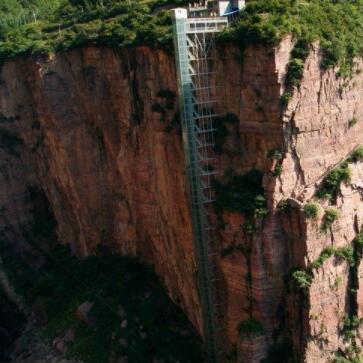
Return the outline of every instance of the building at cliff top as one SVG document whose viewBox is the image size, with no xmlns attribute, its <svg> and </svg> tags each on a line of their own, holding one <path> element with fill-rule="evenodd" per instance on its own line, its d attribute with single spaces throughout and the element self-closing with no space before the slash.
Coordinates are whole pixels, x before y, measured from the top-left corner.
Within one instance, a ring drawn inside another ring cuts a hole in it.
<svg viewBox="0 0 363 363">
<path fill-rule="evenodd" d="M 205 0 L 190 4 L 188 8 L 189 17 L 204 17 L 225 16 L 229 16 L 236 13 L 241 10 L 245 7 L 245 0 Z"/>
</svg>

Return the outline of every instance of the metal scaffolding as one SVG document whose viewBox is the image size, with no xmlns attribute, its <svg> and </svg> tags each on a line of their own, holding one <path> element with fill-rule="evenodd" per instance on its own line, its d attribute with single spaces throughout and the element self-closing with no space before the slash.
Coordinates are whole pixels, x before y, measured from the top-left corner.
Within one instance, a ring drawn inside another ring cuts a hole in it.
<svg viewBox="0 0 363 363">
<path fill-rule="evenodd" d="M 214 262 L 215 248 L 213 229 L 209 220 L 209 206 L 213 201 L 214 195 L 212 185 L 212 178 L 215 173 L 211 165 L 214 142 L 214 121 L 219 116 L 216 112 L 218 103 L 210 83 L 212 73 L 211 64 L 215 55 L 215 33 L 228 26 L 228 17 L 194 18 L 188 18 L 186 9 L 175 9 L 173 18 L 178 82 L 181 110 L 184 146 L 188 173 L 189 195 L 197 262 L 199 290 L 203 316 L 203 333 L 208 352 L 209 362 L 213 363 L 222 362 L 222 351 L 220 341 L 217 311 L 218 301 L 216 287 L 216 266 Z"/>
</svg>

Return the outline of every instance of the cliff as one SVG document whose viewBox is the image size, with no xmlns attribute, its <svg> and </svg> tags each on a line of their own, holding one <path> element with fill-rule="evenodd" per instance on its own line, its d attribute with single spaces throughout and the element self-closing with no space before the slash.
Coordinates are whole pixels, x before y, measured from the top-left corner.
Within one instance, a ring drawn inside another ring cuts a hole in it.
<svg viewBox="0 0 363 363">
<path fill-rule="evenodd" d="M 0 74 L 0 124 L 1 236 L 23 249 L 30 237 L 45 245 L 54 233 L 61 244 L 70 244 L 73 252 L 81 256 L 94 254 L 98 245 L 106 245 L 123 254 L 137 255 L 153 265 L 173 298 L 200 330 L 201 325 L 190 217 L 187 201 L 185 168 L 178 115 L 178 100 L 171 95 L 177 91 L 174 58 L 163 51 L 137 47 L 116 53 L 108 49 L 85 48 L 55 55 L 50 58 L 23 58 L 6 63 Z M 294 91 L 287 106 L 282 106 L 281 97 L 285 92 L 286 71 L 293 45 L 288 37 L 277 47 L 250 46 L 244 53 L 230 46 L 220 49 L 220 56 L 215 65 L 217 77 L 214 81 L 216 93 L 222 100 L 220 112 L 236 114 L 239 124 L 227 125 L 228 134 L 223 141 L 214 166 L 218 170 L 221 181 L 227 182 L 226 170 L 241 175 L 255 169 L 262 172 L 268 215 L 253 218 L 253 226 L 245 214 L 224 207 L 215 214 L 216 240 L 222 251 L 218 261 L 220 288 L 226 304 L 221 308 L 230 354 L 250 363 L 258 362 L 268 355 L 270 363 L 287 361 L 293 356 L 296 361 L 311 363 L 329 362 L 337 352 L 346 352 L 347 343 L 344 333 L 344 317 L 361 316 L 361 267 L 332 256 L 311 273 L 311 280 L 305 289 L 294 286 L 291 275 L 294 270 L 306 271 L 327 246 L 342 247 L 351 245 L 360 228 L 362 216 L 362 162 L 350 163 L 351 183 L 342 184 L 335 201 L 319 200 L 319 215 L 314 221 L 307 218 L 304 207 L 313 197 L 327 173 L 346 159 L 362 142 L 360 135 L 363 127 L 363 74 L 357 71 L 351 79 L 340 79 L 334 70 L 324 71 L 319 67 L 321 55 L 317 46 L 313 46 L 305 63 L 301 87 Z M 339 219 L 323 232 L 324 211 L 331 203 L 339 212 Z M 268 157 L 275 149 L 282 155 L 278 158 Z M 289 208 L 279 209 L 282 202 Z M 357 287 L 355 295 L 349 292 Z"/>
</svg>

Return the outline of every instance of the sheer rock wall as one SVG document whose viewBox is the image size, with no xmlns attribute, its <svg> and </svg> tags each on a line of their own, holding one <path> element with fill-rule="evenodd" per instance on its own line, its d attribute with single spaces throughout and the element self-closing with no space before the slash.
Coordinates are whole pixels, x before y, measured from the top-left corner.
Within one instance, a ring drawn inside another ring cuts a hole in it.
<svg viewBox="0 0 363 363">
<path fill-rule="evenodd" d="M 108 49 L 85 48 L 43 59 L 24 58 L 8 62 L 0 72 L 0 179 L 0 225 L 2 237 L 20 245 L 34 226 L 34 209 L 52 212 L 57 223 L 56 234 L 60 243 L 70 244 L 74 252 L 83 255 L 93 254 L 99 245 L 106 245 L 123 254 L 133 254 L 154 265 L 173 299 L 181 305 L 195 325 L 200 329 L 201 323 L 190 217 L 187 204 L 186 179 L 177 100 L 160 96 L 159 90 L 177 91 L 174 58 L 163 51 L 141 47 L 116 53 Z M 343 160 L 362 142 L 363 114 L 363 73 L 358 73 L 350 80 L 339 79 L 333 70 L 323 71 L 319 68 L 320 52 L 314 45 L 306 62 L 302 83 L 285 109 L 281 106 L 280 97 L 285 92 L 284 79 L 293 43 L 286 38 L 277 48 L 251 47 L 242 54 L 230 45 L 219 50 L 219 58 L 215 65 L 218 74 L 213 81 L 216 96 L 222 98 L 220 113 L 234 113 L 239 119 L 239 125 L 230 126 L 224 152 L 216 157 L 215 168 L 222 174 L 229 169 L 241 174 L 255 167 L 265 173 L 263 181 L 269 208 L 268 217 L 257 221 L 253 235 L 244 232 L 245 215 L 224 210 L 221 216 L 215 216 L 216 241 L 222 249 L 234 247 L 229 255 L 217 257 L 221 282 L 219 288 L 226 304 L 221 308 L 229 350 L 236 350 L 238 358 L 250 363 L 258 362 L 278 343 L 284 345 L 291 338 L 295 355 L 300 362 L 315 363 L 326 361 L 344 344 L 341 332 L 342 318 L 349 308 L 350 269 L 346 262 L 330 258 L 315 273 L 308 293 L 291 289 L 290 273 L 295 268 L 306 269 L 327 245 L 342 246 L 351 244 L 361 225 L 363 164 L 352 164 L 352 182 L 342 187 L 336 203 L 341 217 L 326 234 L 320 231 L 321 219 L 328 202 L 321 202 L 321 215 L 315 223 L 306 219 L 302 208 L 313 196 L 324 175 Z M 262 334 L 238 334 L 238 324 L 253 317 L 263 325 Z M 282 172 L 277 178 L 271 172 L 277 163 L 266 156 L 273 148 L 283 151 Z M 289 213 L 278 212 L 277 204 L 286 199 L 293 207 Z M 348 125 L 353 118 L 359 121 L 353 126 Z M 363 294 L 359 286 L 357 300 Z M 357 275 L 363 276 L 360 267 Z"/>
</svg>

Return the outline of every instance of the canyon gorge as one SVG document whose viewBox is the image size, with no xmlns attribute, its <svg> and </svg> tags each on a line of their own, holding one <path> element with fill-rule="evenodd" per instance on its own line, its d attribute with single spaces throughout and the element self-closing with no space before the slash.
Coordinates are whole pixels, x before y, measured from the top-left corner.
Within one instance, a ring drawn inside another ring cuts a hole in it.
<svg viewBox="0 0 363 363">
<path fill-rule="evenodd" d="M 223 199 L 234 189 L 233 178 L 254 174 L 252 181 L 240 184 L 246 194 L 264 194 L 261 210 L 253 215 L 227 206 L 224 200 L 213 211 L 214 237 L 219 252 L 216 258 L 219 294 L 224 298 L 219 313 L 227 356 L 226 361 L 251 363 L 292 362 L 320 363 L 331 362 L 338 355 L 350 358 L 360 350 L 363 330 L 355 321 L 363 318 L 363 271 L 360 261 L 359 238 L 363 219 L 363 162 L 356 152 L 363 143 L 363 63 L 358 58 L 350 77 L 340 77 L 335 69 L 324 70 L 320 67 L 322 55 L 318 44 L 310 45 L 299 87 L 288 89 L 286 74 L 294 44 L 292 37 L 285 37 L 277 46 L 251 45 L 243 51 L 230 44 L 219 45 L 212 81 L 215 95 L 221 100 L 219 114 L 234 116 L 235 122 L 224 122 L 213 164 Z M 85 47 L 48 56 L 20 57 L 5 63 L 0 70 L 0 238 L 10 242 L 16 251 L 31 250 L 31 236 L 47 249 L 50 239 L 71 247 L 72 253 L 81 258 L 95 254 L 101 245 L 119 254 L 136 257 L 153 267 L 173 301 L 180 306 L 200 334 L 202 326 L 191 218 L 189 208 L 175 66 L 172 52 L 138 45 L 117 51 L 100 47 Z M 332 194 L 319 199 L 319 193 L 331 172 L 342 168 L 350 173 Z"/>
</svg>

